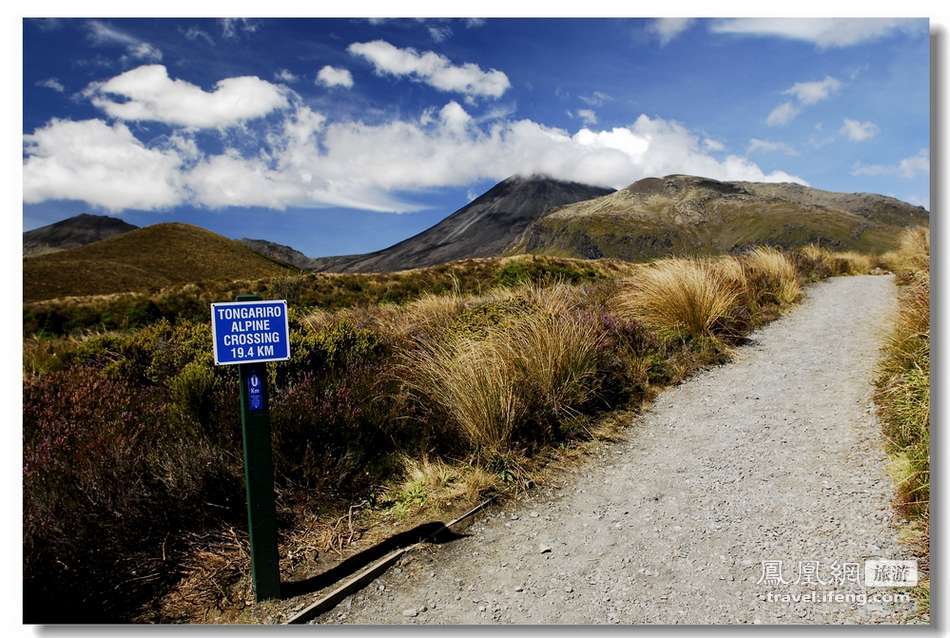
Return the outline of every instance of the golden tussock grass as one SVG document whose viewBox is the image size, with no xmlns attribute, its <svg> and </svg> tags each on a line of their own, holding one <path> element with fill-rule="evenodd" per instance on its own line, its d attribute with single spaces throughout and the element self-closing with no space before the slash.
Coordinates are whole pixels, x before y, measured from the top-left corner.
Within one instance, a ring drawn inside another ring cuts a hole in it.
<svg viewBox="0 0 950 638">
<path fill-rule="evenodd" d="M 758 300 L 766 299 L 783 306 L 794 302 L 801 296 L 801 288 L 796 267 L 790 258 L 783 253 L 771 247 L 759 246 L 742 256 L 742 262 L 749 284 L 758 294 Z"/>
<path fill-rule="evenodd" d="M 679 259 L 664 259 L 642 270 L 635 279 L 631 279 L 619 294 L 619 306 L 626 315 L 640 321 L 654 329 L 670 334 L 685 332 L 693 337 L 710 336 L 716 322 L 727 317 L 739 301 L 740 290 L 734 267 L 730 266 L 722 267 L 710 260 Z"/>
</svg>

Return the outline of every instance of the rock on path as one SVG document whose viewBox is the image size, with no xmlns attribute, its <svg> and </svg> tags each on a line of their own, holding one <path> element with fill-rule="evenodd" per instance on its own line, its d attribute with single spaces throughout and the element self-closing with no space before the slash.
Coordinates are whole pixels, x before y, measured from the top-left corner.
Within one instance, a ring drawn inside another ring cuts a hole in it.
<svg viewBox="0 0 950 638">
<path fill-rule="evenodd" d="M 879 347 L 896 307 L 893 277 L 862 276 L 833 279 L 810 287 L 803 305 L 753 335 L 752 343 L 738 350 L 735 360 L 664 392 L 650 411 L 639 418 L 624 442 L 609 447 L 573 473 L 565 487 L 549 489 L 481 518 L 462 540 L 417 551 L 374 583 L 316 621 L 366 623 L 834 623 L 897 622 L 914 607 L 912 602 L 855 602 L 863 588 L 850 584 L 817 587 L 807 583 L 810 561 L 818 561 L 818 576 L 827 581 L 833 568 L 874 558 L 908 558 L 910 550 L 898 544 L 890 503 L 893 487 L 886 474 L 879 427 L 871 410 L 871 378 Z M 767 598 L 827 590 L 845 593 L 857 587 L 844 602 L 811 602 Z M 802 572 L 805 584 L 760 584 L 764 561 L 782 561 L 782 578 L 792 581 Z"/>
</svg>

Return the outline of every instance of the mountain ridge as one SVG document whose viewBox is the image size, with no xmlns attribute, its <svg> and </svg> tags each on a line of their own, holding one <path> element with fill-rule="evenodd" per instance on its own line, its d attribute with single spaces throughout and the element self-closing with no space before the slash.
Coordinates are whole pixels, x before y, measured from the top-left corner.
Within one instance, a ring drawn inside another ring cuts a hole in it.
<svg viewBox="0 0 950 638">
<path fill-rule="evenodd" d="M 23 255 L 29 257 L 75 248 L 138 229 L 139 227 L 115 217 L 86 213 L 82 213 L 23 233 Z"/>
</svg>

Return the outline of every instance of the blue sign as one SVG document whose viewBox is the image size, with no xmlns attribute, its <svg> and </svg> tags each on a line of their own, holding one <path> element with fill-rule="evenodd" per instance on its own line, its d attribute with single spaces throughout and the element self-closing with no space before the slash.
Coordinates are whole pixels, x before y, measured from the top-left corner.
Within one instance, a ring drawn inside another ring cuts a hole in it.
<svg viewBox="0 0 950 638">
<path fill-rule="evenodd" d="M 249 410 L 253 412 L 261 411 L 265 408 L 265 404 L 262 390 L 263 386 L 262 381 L 257 372 L 252 370 L 247 377 L 247 391 Z"/>
<path fill-rule="evenodd" d="M 290 358 L 289 328 L 286 301 L 249 301 L 218 303 L 211 304 L 215 365 L 226 365 L 286 360 Z"/>
</svg>

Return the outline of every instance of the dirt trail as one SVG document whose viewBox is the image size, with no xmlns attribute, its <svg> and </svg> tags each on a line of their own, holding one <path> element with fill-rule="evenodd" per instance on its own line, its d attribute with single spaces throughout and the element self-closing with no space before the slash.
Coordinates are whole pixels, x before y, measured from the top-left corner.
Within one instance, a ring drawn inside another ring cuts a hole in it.
<svg viewBox="0 0 950 638">
<path fill-rule="evenodd" d="M 810 287 L 802 306 L 756 333 L 730 364 L 708 371 L 662 394 L 652 410 L 640 417 L 625 441 L 608 447 L 567 478 L 563 487 L 550 489 L 481 518 L 464 539 L 419 551 L 316 622 L 381 623 L 811 623 L 896 622 L 913 608 L 912 602 L 770 602 L 766 597 L 816 590 L 808 584 L 760 585 L 764 561 L 782 561 L 784 579 L 794 581 L 801 561 L 818 561 L 819 577 L 829 579 L 833 562 L 862 564 L 867 558 L 909 558 L 908 549 L 898 544 L 890 502 L 893 487 L 885 472 L 879 427 L 871 411 L 871 380 L 878 349 L 896 306 L 893 277 L 865 276 L 833 279 Z M 816 587 L 844 593 L 857 585 Z"/>
</svg>

